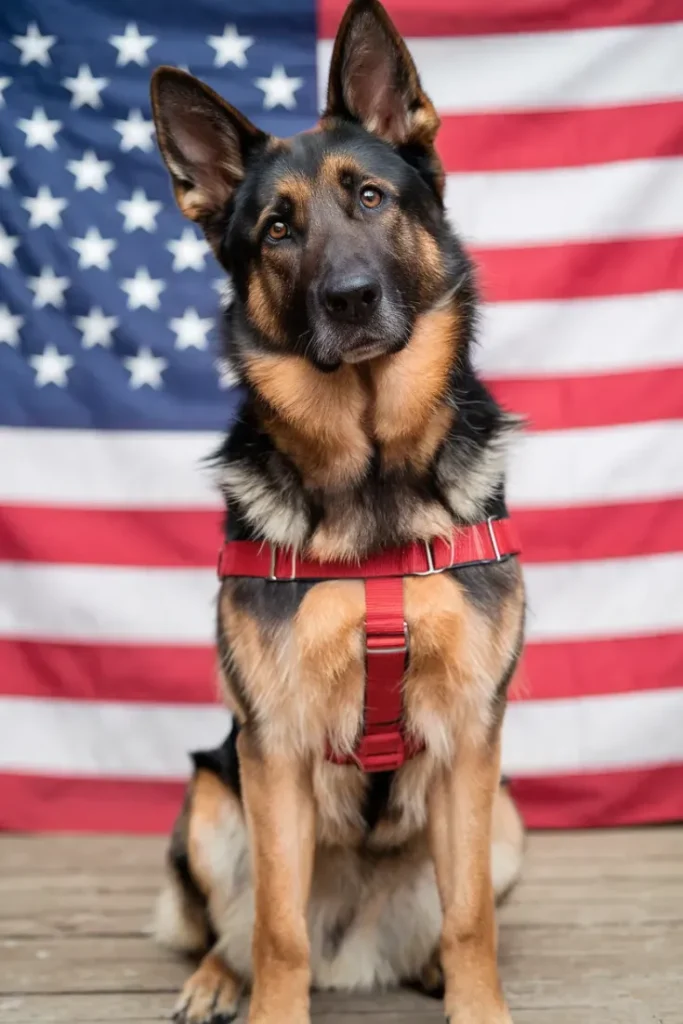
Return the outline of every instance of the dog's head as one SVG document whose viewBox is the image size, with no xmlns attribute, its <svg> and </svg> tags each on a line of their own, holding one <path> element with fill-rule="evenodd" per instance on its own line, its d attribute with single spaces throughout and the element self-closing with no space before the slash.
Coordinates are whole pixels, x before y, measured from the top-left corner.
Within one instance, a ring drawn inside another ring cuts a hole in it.
<svg viewBox="0 0 683 1024">
<path fill-rule="evenodd" d="M 333 51 L 325 112 L 315 129 L 281 141 L 263 133 L 203 83 L 178 69 L 159 67 L 152 79 L 152 103 L 159 146 L 172 178 L 175 195 L 182 212 L 202 228 L 219 261 L 232 276 L 241 327 L 262 348 L 303 355 L 321 369 L 335 369 L 342 361 L 355 362 L 400 350 L 408 342 L 416 319 L 451 288 L 458 273 L 457 256 L 443 213 L 443 170 L 433 144 L 440 123 L 433 105 L 422 90 L 412 57 L 377 0 L 353 0 L 342 20 Z"/>
</svg>

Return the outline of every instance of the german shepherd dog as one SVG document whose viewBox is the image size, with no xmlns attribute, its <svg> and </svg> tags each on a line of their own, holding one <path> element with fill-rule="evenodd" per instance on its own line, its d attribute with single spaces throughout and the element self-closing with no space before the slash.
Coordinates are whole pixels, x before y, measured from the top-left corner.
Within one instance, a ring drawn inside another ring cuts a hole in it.
<svg viewBox="0 0 683 1024">
<path fill-rule="evenodd" d="M 364 593 L 362 580 L 224 579 L 219 591 L 217 636 L 221 689 L 234 717 L 234 729 L 220 750 L 195 755 L 195 770 L 170 845 L 167 882 L 157 905 L 157 935 L 166 945 L 206 954 L 180 995 L 175 1018 L 185 1024 L 215 1024 L 233 1019 L 243 986 L 251 986 L 250 1024 L 308 1023 L 310 988 L 358 989 L 412 983 L 443 996 L 450 1024 L 510 1024 L 497 970 L 495 903 L 520 873 L 524 828 L 500 775 L 500 738 L 507 689 L 522 648 L 525 604 L 519 560 L 511 556 L 497 562 L 403 579 L 404 605 L 411 653 L 403 681 L 404 723 L 424 748 L 397 770 L 371 773 L 327 759 L 325 747 L 351 752 L 362 728 L 364 673 Z M 231 360 L 245 394 L 236 422 L 217 455 L 220 485 L 228 506 L 226 539 L 256 541 L 324 562 L 361 560 L 396 546 L 451 536 L 453 528 L 505 516 L 505 453 L 518 420 L 500 409 L 472 368 L 478 294 L 471 263 L 445 219 L 444 173 L 434 145 L 440 121 L 402 39 L 377 0 L 353 0 L 344 16 L 334 46 L 325 111 L 315 129 L 285 140 L 267 136 L 199 80 L 175 68 L 156 69 L 151 92 L 158 141 L 181 211 L 199 226 L 234 284 L 235 302 L 224 312 Z"/>
</svg>

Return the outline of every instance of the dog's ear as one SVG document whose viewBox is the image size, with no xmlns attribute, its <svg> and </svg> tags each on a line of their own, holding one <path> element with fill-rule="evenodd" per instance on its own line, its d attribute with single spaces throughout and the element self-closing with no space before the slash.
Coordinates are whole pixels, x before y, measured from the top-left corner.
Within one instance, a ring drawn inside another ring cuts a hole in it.
<svg viewBox="0 0 683 1024">
<path fill-rule="evenodd" d="M 151 101 L 159 148 L 171 175 L 176 200 L 183 214 L 191 220 L 205 223 L 211 216 L 223 208 L 244 176 L 245 163 L 252 148 L 266 141 L 267 136 L 211 89 L 191 75 L 176 68 L 160 67 L 153 74 L 151 84 Z"/>
<path fill-rule="evenodd" d="M 431 150 L 440 124 L 438 115 L 432 103 L 422 90 L 416 67 L 405 43 L 378 0 L 352 0 L 339 27 L 332 54 L 325 116 L 350 118 L 359 122 L 369 131 L 397 146 L 418 146 Z"/>
</svg>

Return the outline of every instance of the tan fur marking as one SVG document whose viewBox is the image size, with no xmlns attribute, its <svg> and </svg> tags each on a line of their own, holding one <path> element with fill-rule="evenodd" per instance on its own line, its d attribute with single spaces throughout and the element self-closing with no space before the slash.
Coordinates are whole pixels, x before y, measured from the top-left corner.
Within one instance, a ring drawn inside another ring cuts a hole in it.
<svg viewBox="0 0 683 1024">
<path fill-rule="evenodd" d="M 315 810 L 309 776 L 301 763 L 287 758 L 258 755 L 246 731 L 237 738 L 254 877 L 256 912 L 253 943 L 254 977 L 249 1016 L 249 1024 L 270 1024 L 274 1021 L 290 1021 L 294 1024 L 308 1024 L 309 1016 L 310 956 L 305 913 L 311 885 L 315 844 Z"/>
<path fill-rule="evenodd" d="M 206 897 L 210 894 L 213 882 L 211 867 L 207 862 L 204 850 L 204 837 L 207 827 L 214 828 L 218 823 L 223 805 L 230 798 L 225 788 L 216 775 L 209 771 L 201 769 L 196 772 L 192 785 L 192 801 L 188 824 L 188 832 L 187 845 L 191 871 L 199 888 Z"/>
<path fill-rule="evenodd" d="M 359 180 L 363 175 L 363 171 L 359 164 L 349 154 L 337 153 L 330 153 L 325 156 L 318 171 L 318 181 L 339 189 L 342 176 L 348 174 Z"/>
<path fill-rule="evenodd" d="M 371 371 L 375 395 L 374 424 L 375 435 L 382 445 L 385 462 L 390 466 L 412 461 L 421 468 L 429 461 L 452 422 L 452 412 L 440 404 L 457 351 L 458 311 L 452 306 L 431 311 L 418 318 L 409 345 L 396 355 L 381 357 L 372 362 Z"/>
<path fill-rule="evenodd" d="M 277 284 L 261 270 L 255 269 L 249 278 L 249 288 L 247 302 L 247 310 L 254 324 L 266 337 L 272 341 L 284 344 L 286 339 L 276 312 L 277 306 L 277 294 L 273 294 L 273 290 L 277 291 Z"/>
<path fill-rule="evenodd" d="M 340 486 L 351 483 L 364 472 L 370 453 L 370 444 L 361 424 L 367 402 L 366 394 L 352 366 L 343 366 L 333 373 L 322 374 L 303 358 L 294 356 L 252 355 L 246 358 L 246 374 L 262 396 L 281 418 L 282 424 L 268 423 L 271 431 L 275 428 L 279 445 L 295 462 L 309 484 L 323 487 Z"/>
<path fill-rule="evenodd" d="M 227 1019 L 236 1012 L 242 985 L 239 980 L 216 954 L 210 952 L 202 960 L 198 968 L 184 985 L 176 1007 L 176 1012 L 186 1024 L 205 1024 L 221 1013 Z"/>
</svg>

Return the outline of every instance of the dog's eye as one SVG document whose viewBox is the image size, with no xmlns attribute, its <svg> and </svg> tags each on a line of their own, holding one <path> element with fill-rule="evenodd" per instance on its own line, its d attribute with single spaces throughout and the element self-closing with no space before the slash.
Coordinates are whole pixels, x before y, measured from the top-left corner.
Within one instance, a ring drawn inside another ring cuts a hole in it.
<svg viewBox="0 0 683 1024">
<path fill-rule="evenodd" d="M 288 225 L 284 222 L 280 220 L 275 220 L 270 226 L 267 233 L 270 240 L 275 241 L 281 241 L 289 236 L 290 232 Z"/>
<path fill-rule="evenodd" d="M 383 195 L 378 188 L 370 186 L 366 186 L 361 189 L 360 198 L 361 204 L 368 209 L 375 209 L 382 203 Z"/>
</svg>

